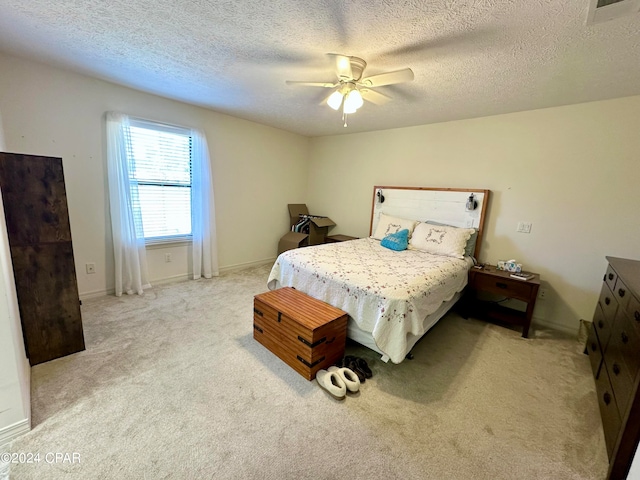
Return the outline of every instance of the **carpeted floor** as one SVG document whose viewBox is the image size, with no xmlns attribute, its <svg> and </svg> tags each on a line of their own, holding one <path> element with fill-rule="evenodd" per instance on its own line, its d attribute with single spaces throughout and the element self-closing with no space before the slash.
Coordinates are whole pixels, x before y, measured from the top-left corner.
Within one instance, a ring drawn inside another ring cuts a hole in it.
<svg viewBox="0 0 640 480">
<path fill-rule="evenodd" d="M 315 383 L 306 381 L 252 338 L 252 297 L 265 290 L 269 265 L 225 274 L 218 278 L 158 286 L 142 296 L 106 297 L 85 301 L 82 308 L 87 351 L 37 366 L 32 369 L 33 431 L 10 444 L 10 452 L 70 454 L 58 461 L 11 465 L 11 479 L 340 479 L 601 479 L 606 476 L 607 458 L 589 359 L 580 353 L 577 341 L 537 328 L 532 339 L 523 339 L 517 331 L 476 320 L 465 320 L 454 313 L 448 314 L 414 349 L 415 359 L 398 365 L 382 363 L 374 352 L 350 343 L 346 352 L 366 358 L 374 373 L 357 394 L 336 401 Z"/>
</svg>

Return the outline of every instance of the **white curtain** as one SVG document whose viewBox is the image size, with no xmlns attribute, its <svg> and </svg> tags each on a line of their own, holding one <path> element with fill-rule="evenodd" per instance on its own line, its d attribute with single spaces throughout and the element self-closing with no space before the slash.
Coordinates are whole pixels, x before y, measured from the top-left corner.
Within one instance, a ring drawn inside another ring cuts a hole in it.
<svg viewBox="0 0 640 480">
<path fill-rule="evenodd" d="M 140 210 L 132 208 L 132 198 L 137 195 L 137 185 L 131 183 L 129 173 L 133 166 L 128 154 L 131 150 L 130 127 L 128 116 L 120 113 L 108 112 L 106 121 L 107 125 L 107 154 L 110 206 L 115 262 L 115 296 L 121 296 L 123 292 L 130 294 L 136 293 L 141 295 L 144 288 L 149 288 L 144 235 Z"/>
<path fill-rule="evenodd" d="M 208 146 L 204 133 L 198 130 L 192 130 L 192 186 L 191 191 L 192 201 L 191 210 L 192 218 L 193 278 L 197 279 L 202 277 L 209 278 L 219 275 L 218 266 L 215 218 L 214 195 Z"/>
</svg>

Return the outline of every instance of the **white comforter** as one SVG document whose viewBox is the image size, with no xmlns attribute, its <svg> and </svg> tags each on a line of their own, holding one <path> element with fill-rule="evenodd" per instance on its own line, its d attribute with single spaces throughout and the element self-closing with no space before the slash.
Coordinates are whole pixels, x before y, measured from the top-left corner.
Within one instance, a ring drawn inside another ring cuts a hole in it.
<svg viewBox="0 0 640 480">
<path fill-rule="evenodd" d="M 281 287 L 290 286 L 347 312 L 356 322 L 360 329 L 371 333 L 377 347 L 395 363 L 399 363 L 404 359 L 407 345 L 406 334 L 423 335 L 423 319 L 435 311 L 443 301 L 449 300 L 466 286 L 471 260 L 432 255 L 418 250 L 393 251 L 381 246 L 379 241 L 368 238 L 339 243 L 327 244 L 286 251 L 278 257 L 271 271 L 268 281 L 268 288 L 272 290 Z"/>
</svg>

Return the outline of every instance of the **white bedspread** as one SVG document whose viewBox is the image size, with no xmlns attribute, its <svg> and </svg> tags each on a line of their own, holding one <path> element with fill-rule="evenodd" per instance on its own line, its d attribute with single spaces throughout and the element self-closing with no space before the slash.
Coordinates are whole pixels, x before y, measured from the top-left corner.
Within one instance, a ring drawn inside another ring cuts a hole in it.
<svg viewBox="0 0 640 480">
<path fill-rule="evenodd" d="M 423 335 L 423 319 L 438 309 L 442 302 L 449 300 L 466 286 L 472 260 L 438 256 L 414 250 L 396 252 L 380 246 L 380 241 L 364 238 L 347 242 L 327 244 L 286 251 L 278 257 L 271 271 L 268 281 L 268 288 L 272 290 L 281 287 L 290 286 L 347 312 L 356 322 L 360 329 L 371 333 L 377 347 L 395 363 L 401 363 L 406 353 L 406 334 Z"/>
</svg>

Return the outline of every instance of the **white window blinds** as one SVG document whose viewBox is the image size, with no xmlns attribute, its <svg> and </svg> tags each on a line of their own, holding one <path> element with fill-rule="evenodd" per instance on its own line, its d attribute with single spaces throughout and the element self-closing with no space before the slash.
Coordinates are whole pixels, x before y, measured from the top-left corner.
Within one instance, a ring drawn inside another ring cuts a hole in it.
<svg viewBox="0 0 640 480">
<path fill-rule="evenodd" d="M 192 142 L 190 130 L 131 118 L 130 122 L 131 148 L 130 180 L 133 208 L 140 208 L 145 240 L 150 243 L 188 238 L 192 234 L 191 221 L 191 148 Z"/>
</svg>

